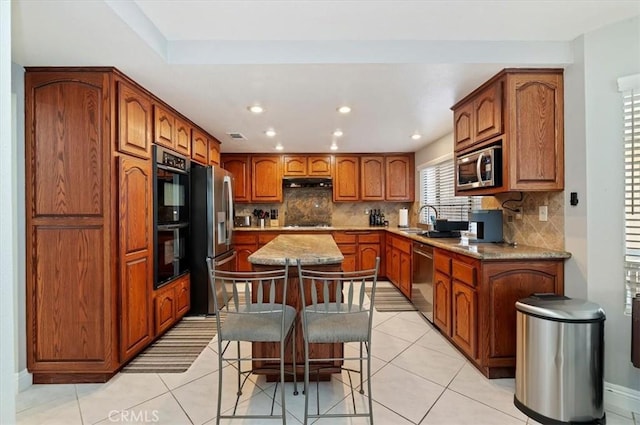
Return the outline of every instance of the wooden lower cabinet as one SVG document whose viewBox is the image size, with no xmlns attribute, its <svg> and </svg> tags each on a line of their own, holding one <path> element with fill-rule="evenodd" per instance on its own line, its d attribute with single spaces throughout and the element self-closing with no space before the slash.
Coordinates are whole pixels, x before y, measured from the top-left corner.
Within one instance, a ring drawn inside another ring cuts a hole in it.
<svg viewBox="0 0 640 425">
<path fill-rule="evenodd" d="M 412 240 L 393 234 L 386 234 L 386 240 L 385 257 L 386 259 L 385 270 L 388 280 L 392 282 L 407 298 L 411 299 L 412 280 Z"/>
<path fill-rule="evenodd" d="M 344 257 L 342 265 L 344 271 L 351 271 L 369 269 L 374 269 L 376 257 L 380 257 L 379 275 L 382 275 L 381 271 L 384 263 L 384 258 L 382 254 L 382 250 L 384 237 L 381 231 L 373 231 L 364 230 L 362 231 L 351 231 L 333 232 L 334 239 Z"/>
<path fill-rule="evenodd" d="M 467 256 L 437 248 L 434 251 L 434 323 L 447 338 L 466 355 L 483 374 L 490 378 L 513 377 L 515 372 L 516 340 L 516 315 L 515 302 L 537 292 L 564 293 L 563 259 L 538 260 L 482 261 Z"/>
<path fill-rule="evenodd" d="M 189 275 L 184 275 L 156 290 L 154 294 L 154 321 L 155 337 L 159 336 L 169 329 L 187 313 L 190 307 L 190 279 Z"/>
</svg>

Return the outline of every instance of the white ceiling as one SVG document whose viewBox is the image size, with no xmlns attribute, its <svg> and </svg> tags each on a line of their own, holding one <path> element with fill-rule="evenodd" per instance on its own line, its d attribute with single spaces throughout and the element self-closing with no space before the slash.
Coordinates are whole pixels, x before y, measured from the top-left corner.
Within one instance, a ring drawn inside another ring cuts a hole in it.
<svg viewBox="0 0 640 425">
<path fill-rule="evenodd" d="M 453 130 L 450 107 L 478 85 L 506 66 L 566 66 L 574 60 L 570 41 L 580 35 L 616 21 L 640 15 L 640 1 L 319 1 L 64 0 L 13 0 L 12 5 L 12 61 L 25 66 L 63 66 L 98 65 L 115 66 L 222 141 L 222 152 L 272 152 L 279 141 L 287 152 L 329 152 L 333 131 L 339 127 L 345 134 L 337 140 L 338 152 L 384 152 L 415 151 Z M 251 115 L 246 108 L 257 102 L 267 110 L 260 116 Z M 346 103 L 354 109 L 350 115 L 340 116 L 335 108 Z M 227 132 L 241 132 L 248 141 L 233 141 Z M 274 139 L 266 138 L 264 131 L 273 127 L 278 133 Z M 416 142 L 409 137 L 416 131 L 424 136 Z"/>
</svg>

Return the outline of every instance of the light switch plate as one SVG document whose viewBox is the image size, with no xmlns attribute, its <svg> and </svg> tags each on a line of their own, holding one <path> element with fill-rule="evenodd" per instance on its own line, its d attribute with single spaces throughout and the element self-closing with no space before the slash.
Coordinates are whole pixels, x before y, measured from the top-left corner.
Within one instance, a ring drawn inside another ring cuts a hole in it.
<svg viewBox="0 0 640 425">
<path fill-rule="evenodd" d="M 539 221 L 545 222 L 548 221 L 548 206 L 539 206 Z"/>
</svg>

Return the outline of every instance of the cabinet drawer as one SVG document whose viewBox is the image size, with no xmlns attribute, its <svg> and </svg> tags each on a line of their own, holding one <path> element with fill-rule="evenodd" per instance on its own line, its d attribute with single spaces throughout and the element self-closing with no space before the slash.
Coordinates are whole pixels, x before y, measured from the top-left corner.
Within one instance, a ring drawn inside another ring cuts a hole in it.
<svg viewBox="0 0 640 425">
<path fill-rule="evenodd" d="M 434 255 L 434 266 L 436 270 L 439 270 L 448 275 L 452 274 L 451 273 L 451 258 L 448 256 L 436 251 Z"/>
<path fill-rule="evenodd" d="M 243 232 L 234 232 L 233 236 L 233 240 L 234 244 L 253 244 L 257 243 L 257 234 L 253 233 Z"/>
<path fill-rule="evenodd" d="M 455 280 L 459 281 L 471 286 L 475 287 L 477 282 L 476 277 L 476 268 L 472 265 L 467 264 L 454 259 L 452 262 L 452 275 Z"/>
<path fill-rule="evenodd" d="M 408 254 L 411 254 L 412 250 L 412 241 L 394 237 L 392 241 L 392 245 L 399 250 Z"/>
<path fill-rule="evenodd" d="M 343 255 L 346 254 L 355 254 L 357 250 L 357 248 L 355 244 L 339 244 L 338 247 Z"/>
<path fill-rule="evenodd" d="M 380 234 L 377 232 L 373 233 L 358 234 L 358 242 L 361 243 L 380 243 Z"/>
<path fill-rule="evenodd" d="M 333 233 L 333 237 L 337 245 L 338 244 L 355 244 L 357 238 L 356 234 L 349 234 L 341 232 Z"/>
</svg>

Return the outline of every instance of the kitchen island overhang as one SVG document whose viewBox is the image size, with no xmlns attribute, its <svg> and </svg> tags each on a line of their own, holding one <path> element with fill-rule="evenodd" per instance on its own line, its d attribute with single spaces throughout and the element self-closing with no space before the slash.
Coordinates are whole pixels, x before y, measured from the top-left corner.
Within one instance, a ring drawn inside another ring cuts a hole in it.
<svg viewBox="0 0 640 425">
<path fill-rule="evenodd" d="M 342 264 L 344 257 L 331 235 L 317 235 L 313 234 L 297 235 L 286 234 L 278 236 L 248 257 L 254 271 L 267 271 L 281 268 L 289 259 L 289 268 L 286 303 L 296 308 L 297 314 L 296 325 L 296 372 L 299 378 L 303 378 L 304 368 L 304 343 L 300 312 L 302 307 L 297 262 L 299 258 L 302 265 L 306 268 L 322 271 L 342 271 Z M 329 343 L 327 344 L 309 344 L 310 357 L 318 359 L 339 358 L 343 356 L 343 343 Z M 252 355 L 257 358 L 276 357 L 280 350 L 279 343 L 252 343 Z M 315 367 L 320 368 L 319 375 L 319 380 L 329 380 L 332 374 L 341 372 L 342 361 L 337 360 L 320 363 L 316 363 Z M 256 360 L 252 364 L 254 373 L 267 375 L 267 380 L 273 381 L 278 379 L 278 374 L 273 372 L 278 366 L 264 361 Z M 285 349 L 285 368 L 290 371 L 294 364 L 290 350 Z M 335 287 L 330 287 L 330 301 L 335 301 Z M 305 297 L 307 301 L 311 299 L 310 289 L 305 287 Z M 276 301 L 281 302 L 282 288 L 277 288 L 278 297 Z M 252 301 L 256 301 L 254 292 L 252 296 Z"/>
</svg>

